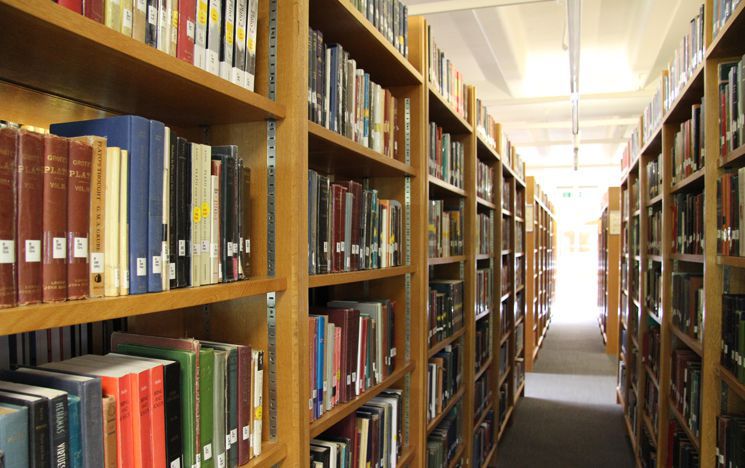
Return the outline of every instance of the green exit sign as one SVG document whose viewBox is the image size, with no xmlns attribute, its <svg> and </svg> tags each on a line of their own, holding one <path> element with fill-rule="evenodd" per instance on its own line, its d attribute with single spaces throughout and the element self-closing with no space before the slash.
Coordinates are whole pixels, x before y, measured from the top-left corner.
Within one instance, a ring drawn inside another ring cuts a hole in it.
<svg viewBox="0 0 745 468">
<path fill-rule="evenodd" d="M 572 198 L 573 195 L 571 191 L 565 191 L 567 192 L 563 192 L 562 197 L 565 198 Z"/>
</svg>

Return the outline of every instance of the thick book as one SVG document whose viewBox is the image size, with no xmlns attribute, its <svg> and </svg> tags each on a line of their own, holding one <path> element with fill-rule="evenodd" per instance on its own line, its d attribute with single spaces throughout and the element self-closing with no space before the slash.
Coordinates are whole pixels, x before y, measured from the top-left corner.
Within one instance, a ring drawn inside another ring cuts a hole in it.
<svg viewBox="0 0 745 468">
<path fill-rule="evenodd" d="M 177 287 L 187 287 L 190 283 L 190 272 L 192 260 L 191 255 L 191 233 L 190 229 L 191 217 L 191 202 L 192 190 L 191 167 L 191 143 L 182 138 L 177 138 L 177 196 L 176 209 L 178 213 L 176 246 L 177 250 L 176 269 Z"/>
<path fill-rule="evenodd" d="M 219 61 L 219 55 L 221 44 L 221 26 L 223 14 L 221 6 L 223 0 L 209 0 L 209 9 L 207 21 L 207 25 L 205 65 L 205 69 L 209 72 L 218 75 L 220 70 Z"/>
<path fill-rule="evenodd" d="M 189 63 L 194 63 L 194 53 L 195 27 L 197 2 L 203 0 L 179 0 L 178 5 L 178 38 L 176 48 L 176 56 L 180 59 Z"/>
<path fill-rule="evenodd" d="M 83 468 L 82 437 L 80 414 L 80 398 L 74 395 L 67 394 L 68 407 L 69 441 L 69 457 L 70 467 L 75 468 Z"/>
<path fill-rule="evenodd" d="M 168 158 L 169 174 L 167 184 L 164 183 L 164 190 L 168 190 L 168 201 L 169 209 L 164 214 L 168 220 L 168 226 L 167 230 L 168 238 L 167 242 L 168 260 L 169 267 L 168 272 L 168 289 L 178 288 L 178 273 L 177 269 L 178 259 L 178 224 L 179 214 L 178 204 L 180 203 L 178 187 L 179 177 L 179 172 L 178 147 L 180 138 L 171 132 L 170 138 Z"/>
<path fill-rule="evenodd" d="M 0 390 L 0 404 L 7 404 L 26 407 L 27 411 L 28 443 L 28 466 L 32 468 L 46 468 L 51 465 L 53 459 L 50 456 L 51 439 L 50 436 L 50 423 L 48 409 L 48 401 L 46 398 L 37 396 L 10 392 Z"/>
<path fill-rule="evenodd" d="M 194 51 L 194 65 L 202 69 L 206 69 L 206 55 L 207 33 L 207 20 L 209 12 L 209 4 L 208 0 L 196 0 L 196 5 Z"/>
<path fill-rule="evenodd" d="M 0 391 L 15 394 L 20 394 L 40 397 L 44 399 L 47 406 L 48 420 L 50 423 L 48 429 L 50 443 L 49 452 L 49 459 L 54 461 L 59 466 L 67 466 L 69 462 L 69 432 L 67 394 L 66 392 L 50 388 L 5 381 L 0 381 Z"/>
<path fill-rule="evenodd" d="M 200 145 L 200 186 L 201 190 L 200 197 L 201 216 L 200 225 L 201 247 L 200 282 L 203 285 L 212 284 L 212 277 L 210 272 L 211 260 L 211 255 L 210 234 L 212 225 L 211 218 L 212 194 L 211 171 L 211 148 L 207 145 Z"/>
<path fill-rule="evenodd" d="M 247 21 L 247 16 L 248 0 L 236 0 L 235 11 L 235 25 L 234 48 L 233 53 L 234 61 L 231 73 L 230 81 L 242 87 L 245 82 L 246 59 Z"/>
<path fill-rule="evenodd" d="M 250 167 L 244 167 L 242 159 L 238 158 L 239 196 L 239 240 L 240 262 L 240 279 L 245 279 L 249 277 L 251 273 L 250 267 L 251 249 L 251 220 L 250 191 Z"/>
<path fill-rule="evenodd" d="M 119 227 L 120 215 L 120 185 L 121 149 L 117 147 L 106 147 L 105 185 L 104 190 L 105 208 L 103 212 L 104 235 L 103 250 L 104 273 L 103 277 L 104 283 L 104 295 L 108 297 L 119 295 L 121 276 L 119 260 L 120 252 L 120 231 Z"/>
<path fill-rule="evenodd" d="M 239 268 L 238 241 L 235 237 L 237 220 L 235 214 L 237 206 L 242 202 L 236 191 L 237 175 L 237 146 L 232 145 L 228 146 L 212 146 L 212 160 L 221 162 L 221 186 L 223 190 L 220 200 L 220 249 L 220 263 L 222 267 L 222 277 L 225 282 L 238 280 L 238 272 Z"/>
<path fill-rule="evenodd" d="M 201 160 L 202 144 L 192 143 L 190 158 L 191 162 L 190 181 L 189 183 L 191 195 L 189 204 L 191 208 L 189 228 L 190 248 L 191 257 L 190 266 L 190 279 L 189 283 L 192 287 L 201 286 L 202 241 L 201 226 L 202 219 L 201 200 L 200 198 L 202 192 L 201 183 Z"/>
<path fill-rule="evenodd" d="M 227 462 L 228 466 L 238 466 L 238 446 L 239 430 L 238 425 L 239 389 L 239 362 L 239 346 L 222 343 L 203 341 L 199 341 L 203 347 L 209 347 L 226 352 L 226 386 L 225 390 L 226 398 L 226 440 Z"/>
<path fill-rule="evenodd" d="M 21 467 L 30 466 L 29 457 L 29 430 L 28 409 L 23 406 L 14 405 L 2 403 L 0 406 L 0 452 L 3 453 L 5 466 L 10 467 Z"/>
<path fill-rule="evenodd" d="M 102 407 L 101 394 L 102 396 L 101 382 L 99 378 L 58 372 L 51 370 L 38 368 L 20 367 L 15 372 L 1 371 L 0 378 L 13 381 L 52 388 L 65 391 L 70 395 L 77 396 L 80 400 L 79 420 L 83 446 L 83 467 L 90 468 L 102 466 L 104 462 Z"/>
<path fill-rule="evenodd" d="M 88 298 L 89 289 L 89 276 L 88 267 L 90 207 L 91 191 L 91 173 L 93 153 L 92 147 L 86 142 L 70 139 L 68 143 L 68 165 L 67 198 L 68 202 L 67 219 L 67 299 L 71 300 Z"/>
<path fill-rule="evenodd" d="M 223 262 L 221 261 L 223 248 L 221 246 L 220 238 L 224 236 L 224 226 L 220 221 L 222 211 L 220 206 L 220 202 L 222 187 L 222 177 L 223 171 L 222 162 L 218 160 L 212 160 L 211 165 L 210 188 L 211 197 L 210 204 L 210 240 L 209 273 L 210 281 L 213 285 L 219 282 L 225 277 L 222 270 Z"/>
<path fill-rule="evenodd" d="M 227 393 L 227 360 L 228 354 L 225 350 L 213 349 L 214 355 L 213 390 L 213 446 L 215 464 L 218 468 L 225 467 L 227 462 L 227 452 L 229 440 L 229 434 L 227 426 L 227 406 L 226 401 Z"/>
<path fill-rule="evenodd" d="M 46 134 L 44 138 L 44 158 L 42 226 L 43 230 L 42 251 L 42 302 L 58 302 L 66 300 L 67 296 L 67 200 L 68 144 L 66 139 L 54 135 Z"/>
<path fill-rule="evenodd" d="M 252 410 L 251 445 L 253 457 L 261 455 L 262 448 L 263 400 L 263 393 L 264 353 L 260 350 L 252 349 L 252 363 L 253 367 L 252 378 Z"/>
<path fill-rule="evenodd" d="M 16 208 L 17 178 L 18 130 L 11 128 L 0 128 L 0 219 L 4 219 L 0 226 L 0 308 L 13 307 L 16 303 Z"/>
<path fill-rule="evenodd" d="M 148 292 L 159 292 L 163 290 L 161 276 L 162 272 L 163 214 L 163 182 L 165 125 L 161 122 L 150 120 L 149 125 L 150 129 L 149 152 L 148 156 L 149 164 L 148 172 L 149 176 L 148 189 L 148 203 L 147 208 L 148 212 L 147 233 L 147 276 Z"/>
<path fill-rule="evenodd" d="M 18 173 L 17 184 L 17 205 L 19 213 L 28 213 L 30 216 L 20 216 L 16 217 L 17 251 L 16 259 L 17 265 L 17 305 L 26 305 L 42 302 L 42 247 L 43 227 L 42 222 L 43 200 L 44 142 L 43 136 L 34 132 L 21 130 L 19 134 L 18 157 L 17 169 Z"/>
<path fill-rule="evenodd" d="M 127 186 L 128 200 L 128 246 L 129 294 L 139 294 L 147 292 L 147 250 L 148 228 L 148 176 L 149 172 L 148 157 L 150 123 L 142 117 L 127 115 L 84 121 L 54 124 L 50 126 L 50 131 L 55 134 L 70 137 L 90 135 L 106 136 L 109 146 L 116 146 L 128 151 L 128 182 Z"/>
<path fill-rule="evenodd" d="M 215 421 L 213 413 L 214 401 L 214 350 L 210 348 L 202 348 L 199 352 L 199 408 L 200 416 L 199 420 L 201 456 L 202 465 L 206 468 L 211 468 L 215 466 L 213 436 L 214 438 L 213 429 Z"/>
<path fill-rule="evenodd" d="M 222 20 L 220 26 L 220 33 L 221 39 L 219 51 L 219 74 L 223 79 L 227 80 L 231 79 L 234 60 L 233 56 L 235 39 L 235 18 L 236 0 L 222 0 Z"/>
<path fill-rule="evenodd" d="M 101 400 L 103 411 L 103 415 L 102 419 L 103 427 L 104 453 L 104 462 L 102 466 L 106 468 L 117 468 L 117 446 L 116 401 L 114 397 L 110 395 L 104 395 Z"/>
<path fill-rule="evenodd" d="M 118 215 L 119 213 L 118 230 L 118 273 L 119 295 L 128 295 L 130 290 L 130 245 L 129 241 L 130 229 L 128 217 L 129 217 L 129 198 L 128 194 L 129 176 L 129 152 L 123 149 L 120 151 L 119 188 L 119 195 L 118 200 L 119 204 Z"/>
<path fill-rule="evenodd" d="M 90 173 L 88 235 L 88 279 L 89 285 L 88 296 L 92 298 L 103 297 L 105 285 L 105 255 L 106 219 L 107 145 L 106 138 L 94 136 L 86 136 L 72 139 L 72 141 L 79 141 L 90 145 L 92 150 L 91 156 Z"/>
</svg>

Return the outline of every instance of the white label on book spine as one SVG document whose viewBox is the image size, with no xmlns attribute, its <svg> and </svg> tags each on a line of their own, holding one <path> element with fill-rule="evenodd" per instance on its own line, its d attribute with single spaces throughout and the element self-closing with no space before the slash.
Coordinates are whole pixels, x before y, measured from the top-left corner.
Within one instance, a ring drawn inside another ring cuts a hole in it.
<svg viewBox="0 0 745 468">
<path fill-rule="evenodd" d="M 229 450 L 231 447 L 231 441 L 230 434 L 226 434 L 225 438 L 226 440 L 226 450 Z"/>
<path fill-rule="evenodd" d="M 218 468 L 225 468 L 225 455 L 223 454 L 219 454 L 217 457 L 217 464 Z"/>
<path fill-rule="evenodd" d="M 128 280 L 130 279 L 129 274 L 129 270 L 127 269 L 126 268 L 123 272 L 123 280 L 122 287 L 128 290 L 130 281 Z"/>
<path fill-rule="evenodd" d="M 14 240 L 0 240 L 0 264 L 11 264 L 15 262 L 15 244 Z"/>
<path fill-rule="evenodd" d="M 171 280 L 175 280 L 176 278 L 176 267 L 175 263 L 169 263 L 169 279 Z"/>
<path fill-rule="evenodd" d="M 120 270 L 117 268 L 113 270 L 114 274 L 114 286 L 117 288 L 119 288 L 120 284 Z"/>
<path fill-rule="evenodd" d="M 152 259 L 152 270 L 153 274 L 161 274 L 161 260 L 162 260 L 161 256 L 153 256 Z M 138 270 L 139 272 L 139 268 L 138 266 Z"/>
<path fill-rule="evenodd" d="M 237 430 L 237 428 L 235 428 L 230 431 L 230 439 L 231 445 L 237 443 L 238 439 Z"/>
<path fill-rule="evenodd" d="M 216 243 L 211 243 L 211 258 L 217 258 L 218 256 L 218 244 Z"/>
<path fill-rule="evenodd" d="M 35 263 L 41 261 L 41 240 L 25 240 L 25 261 L 28 263 Z"/>
<path fill-rule="evenodd" d="M 136 266 L 137 270 L 136 273 L 138 277 L 147 275 L 147 265 L 146 258 L 142 257 L 138 257 L 137 259 Z"/>
<path fill-rule="evenodd" d="M 242 440 L 248 440 L 249 438 L 249 426 L 247 425 L 242 427 Z M 310 400 L 310 403 L 312 407 L 312 400 Z"/>
<path fill-rule="evenodd" d="M 204 460 L 206 461 L 211 459 L 212 457 L 212 443 L 205 445 L 203 449 L 204 456 Z"/>
<path fill-rule="evenodd" d="M 192 245 L 192 255 L 197 255 L 201 253 L 201 244 L 200 244 L 197 242 L 193 242 Z"/>
<path fill-rule="evenodd" d="M 178 458 L 177 458 L 171 462 L 170 467 L 171 468 L 181 468 L 181 461 L 179 456 Z"/>
<path fill-rule="evenodd" d="M 90 267 L 91 273 L 95 273 L 97 274 L 104 273 L 104 253 L 98 252 L 92 252 L 90 255 Z"/>
<path fill-rule="evenodd" d="M 187 36 L 192 40 L 194 40 L 195 34 L 195 24 L 193 21 L 187 20 Z"/>
<path fill-rule="evenodd" d="M 66 259 L 66 243 L 64 237 L 53 237 L 53 259 Z"/>
<path fill-rule="evenodd" d="M 129 9 L 123 9 L 122 25 L 123 29 L 131 30 L 132 26 L 132 11 Z"/>
<path fill-rule="evenodd" d="M 209 241 L 205 240 L 203 240 L 201 244 L 201 252 L 204 253 L 209 253 Z"/>
<path fill-rule="evenodd" d="M 88 258 L 88 241 L 87 237 L 75 237 L 73 242 L 74 250 L 73 255 L 74 253 L 74 258 Z"/>
<path fill-rule="evenodd" d="M 144 13 L 146 9 L 146 0 L 136 0 L 136 6 L 137 10 Z"/>
<path fill-rule="evenodd" d="M 186 256 L 186 241 L 182 239 L 178 241 L 178 254 L 181 258 L 182 257 Z"/>
<path fill-rule="evenodd" d="M 154 26 L 157 26 L 157 7 L 151 5 L 148 9 L 148 23 Z"/>
</svg>

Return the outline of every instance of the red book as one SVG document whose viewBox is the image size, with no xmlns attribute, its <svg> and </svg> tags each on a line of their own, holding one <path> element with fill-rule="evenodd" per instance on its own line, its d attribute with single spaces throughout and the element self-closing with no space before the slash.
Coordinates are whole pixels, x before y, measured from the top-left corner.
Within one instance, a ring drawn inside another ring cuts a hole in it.
<svg viewBox="0 0 745 468">
<path fill-rule="evenodd" d="M 17 202 L 18 212 L 27 214 L 27 216 L 18 216 L 16 220 L 17 274 L 17 305 L 26 305 L 42 302 L 42 269 L 41 265 L 42 247 L 42 220 L 43 204 L 42 200 L 43 186 L 44 151 L 44 140 L 41 134 L 20 130 L 19 135 L 17 174 Z"/>
<path fill-rule="evenodd" d="M 67 226 L 68 230 L 67 243 L 67 299 L 82 299 L 88 297 L 89 289 L 88 256 L 91 172 L 92 164 L 92 147 L 81 141 L 69 140 L 68 190 L 67 195 L 68 199 Z"/>
<path fill-rule="evenodd" d="M 67 139 L 49 134 L 44 136 L 43 202 L 42 219 L 43 236 L 42 243 L 43 252 L 42 259 L 42 302 L 57 302 L 67 300 L 67 257 L 66 253 L 67 241 L 67 190 L 68 168 L 68 144 Z"/>
<path fill-rule="evenodd" d="M 58 4 L 75 12 L 79 14 L 83 13 L 83 0 L 55 0 Z"/>
<path fill-rule="evenodd" d="M 3 221 L 0 225 L 0 308 L 14 307 L 16 300 L 16 234 L 15 230 L 16 220 L 16 160 L 18 152 L 18 131 L 11 128 L 0 128 L 0 217 Z"/>
<path fill-rule="evenodd" d="M 177 43 L 176 56 L 180 59 L 192 64 L 194 63 L 193 59 L 195 26 L 196 4 L 196 0 L 180 0 L 178 7 L 178 39 Z"/>
<path fill-rule="evenodd" d="M 104 0 L 84 0 L 83 10 L 85 16 L 95 21 L 100 23 L 104 23 L 104 17 L 105 13 L 104 6 Z"/>
<path fill-rule="evenodd" d="M 368 349 L 367 336 L 368 333 L 369 319 L 361 316 L 359 320 L 360 325 L 359 330 L 359 335 L 360 351 L 358 357 L 357 379 L 358 383 L 358 395 L 362 393 L 366 390 L 366 358 Z"/>
<path fill-rule="evenodd" d="M 251 391 L 252 357 L 251 348 L 247 346 L 237 345 L 238 351 L 238 392 L 240 396 L 238 407 L 238 461 L 239 465 L 243 465 L 249 462 L 251 457 L 250 436 L 250 429 L 252 413 Z"/>
</svg>

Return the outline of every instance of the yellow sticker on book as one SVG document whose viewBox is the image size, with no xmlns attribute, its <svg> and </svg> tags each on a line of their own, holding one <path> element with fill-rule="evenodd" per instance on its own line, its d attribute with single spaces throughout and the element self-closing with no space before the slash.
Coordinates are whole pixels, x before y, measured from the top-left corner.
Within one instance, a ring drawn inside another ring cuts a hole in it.
<svg viewBox="0 0 745 468">
<path fill-rule="evenodd" d="M 208 202 L 203 202 L 202 204 L 201 211 L 201 215 L 203 219 L 209 218 L 210 214 L 210 207 Z"/>
<path fill-rule="evenodd" d="M 200 219 L 201 215 L 201 211 L 199 207 L 194 207 L 193 212 L 193 221 L 194 223 L 198 223 Z"/>
<path fill-rule="evenodd" d="M 197 20 L 199 24 L 206 24 L 207 20 L 207 10 L 208 10 L 206 1 L 199 1 L 199 4 Z"/>
<path fill-rule="evenodd" d="M 233 44 L 233 40 L 234 34 L 233 35 L 234 28 L 232 22 L 227 22 L 226 33 L 226 42 L 229 44 Z"/>
<path fill-rule="evenodd" d="M 219 16 L 218 18 L 219 13 L 217 8 L 211 8 L 210 11 L 210 18 L 212 22 L 216 22 L 219 20 Z"/>
<path fill-rule="evenodd" d="M 250 51 L 254 51 L 255 49 L 255 40 L 252 38 L 248 38 L 247 43 L 247 49 Z"/>
<path fill-rule="evenodd" d="M 259 406 L 255 408 L 254 417 L 255 420 L 261 420 L 262 418 L 263 411 L 262 406 Z"/>
<path fill-rule="evenodd" d="M 238 42 L 240 43 L 244 42 L 246 33 L 244 28 L 238 28 L 236 34 Z"/>
</svg>

